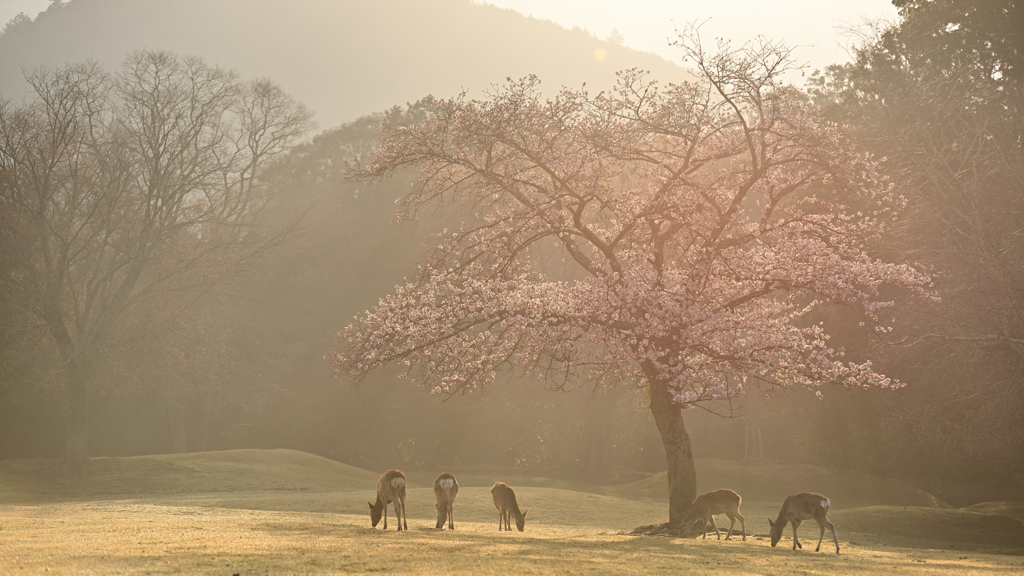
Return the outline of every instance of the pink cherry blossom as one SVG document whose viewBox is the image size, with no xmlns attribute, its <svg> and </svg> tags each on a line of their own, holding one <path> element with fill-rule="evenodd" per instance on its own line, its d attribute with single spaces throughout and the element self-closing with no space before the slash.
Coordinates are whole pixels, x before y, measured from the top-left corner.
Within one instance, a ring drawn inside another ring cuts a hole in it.
<svg viewBox="0 0 1024 576">
<path fill-rule="evenodd" d="M 622 71 L 615 91 L 593 95 L 569 88 L 545 100 L 535 76 L 509 82 L 484 101 L 461 98 L 435 101 L 422 124 L 386 128 L 379 156 L 352 177 L 374 183 L 408 167 L 419 169 L 419 179 L 402 203 L 401 219 L 415 218 L 422 210 L 454 205 L 466 218 L 460 229 L 440 232 L 419 273 L 338 334 L 338 347 L 328 358 L 341 378 L 356 383 L 372 368 L 399 361 L 409 377 L 435 393 L 448 395 L 485 388 L 506 371 L 536 377 L 553 387 L 615 384 L 647 389 L 669 463 L 670 522 L 679 522 L 696 491 L 692 455 L 678 408 L 741 394 L 752 384 L 766 389 L 837 382 L 852 386 L 897 387 L 899 383 L 873 371 L 871 363 L 845 362 L 822 325 L 808 322 L 807 315 L 825 305 L 839 305 L 859 311 L 865 322 L 886 332 L 890 326 L 878 315 L 892 305 L 881 289 L 891 285 L 929 296 L 930 278 L 910 265 L 881 261 L 866 250 L 904 204 L 873 161 L 845 140 L 841 128 L 820 118 L 798 91 L 779 82 L 789 51 L 765 42 L 708 57 L 691 29 L 680 44 L 698 70 L 700 81 L 662 87 L 639 70 Z"/>
</svg>

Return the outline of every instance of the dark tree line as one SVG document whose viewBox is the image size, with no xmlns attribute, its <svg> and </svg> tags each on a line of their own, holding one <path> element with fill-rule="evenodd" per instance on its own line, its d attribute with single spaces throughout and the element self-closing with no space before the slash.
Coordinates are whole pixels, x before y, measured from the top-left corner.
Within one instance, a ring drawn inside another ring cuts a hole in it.
<svg viewBox="0 0 1024 576">
<path fill-rule="evenodd" d="M 889 404 L 864 398 L 859 404 L 887 425 L 867 436 L 885 437 L 888 453 L 862 453 L 861 465 L 880 468 L 895 466 L 904 474 L 939 491 L 944 481 L 983 490 L 1021 489 L 1017 477 L 1024 466 L 1024 123 L 1020 110 L 1024 99 L 1024 9 L 1014 0 L 975 2 L 960 0 L 895 0 L 901 16 L 897 25 L 879 30 L 859 49 L 855 63 L 831 67 L 814 79 L 811 95 L 833 118 L 852 127 L 863 147 L 878 157 L 909 202 L 905 215 L 891 226 L 884 240 L 885 250 L 928 265 L 943 301 L 914 310 L 899 333 L 883 338 L 889 369 L 912 384 Z"/>
<path fill-rule="evenodd" d="M 0 285 L 6 309 L 14 313 L 18 341 L 33 340 L 47 361 L 45 379 L 52 383 L 66 420 L 65 460 L 72 473 L 82 473 L 89 458 L 90 401 L 106 386 L 140 386 L 148 380 L 168 398 L 188 377 L 189 366 L 211 342 L 190 341 L 200 324 L 219 323 L 207 317 L 208 302 L 221 286 L 279 240 L 281 232 L 261 225 L 261 216 L 269 201 L 261 177 L 264 166 L 310 128 L 310 113 L 267 80 L 241 82 L 234 72 L 168 52 L 146 51 L 131 53 L 114 75 L 89 62 L 27 72 L 34 94 L 26 103 L 0 102 L 0 205 L 11 225 L 12 259 L 6 259 Z M 158 363 L 145 362 L 138 346 L 157 341 Z M 215 343 L 223 339 L 207 329 Z"/>
</svg>

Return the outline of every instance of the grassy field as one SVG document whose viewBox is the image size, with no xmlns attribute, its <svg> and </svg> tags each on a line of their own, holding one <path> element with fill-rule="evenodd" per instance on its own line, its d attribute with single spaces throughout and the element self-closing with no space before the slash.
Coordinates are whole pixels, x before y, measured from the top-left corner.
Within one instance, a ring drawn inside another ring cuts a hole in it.
<svg viewBox="0 0 1024 576">
<path fill-rule="evenodd" d="M 385 572 L 431 574 L 666 574 L 975 574 L 1024 574 L 1024 504 L 988 503 L 963 509 L 941 508 L 926 494 L 893 483 L 874 501 L 865 485 L 815 468 L 748 467 L 726 462 L 698 462 L 698 470 L 710 487 L 733 486 L 745 495 L 742 510 L 747 519 L 748 541 L 659 537 L 629 535 L 635 526 L 663 521 L 667 510 L 656 485 L 663 477 L 617 486 L 594 486 L 484 470 L 454 470 L 462 486 L 455 508 L 456 531 L 434 530 L 433 470 L 409 471 L 408 533 L 370 528 L 365 501 L 372 498 L 378 472 L 368 472 L 297 451 L 245 451 L 98 460 L 88 480 L 64 482 L 53 462 L 35 461 L 0 461 L 0 574 L 281 574 Z M 801 527 L 804 550 L 791 551 L 790 531 L 777 549 L 768 545 L 766 517 L 776 513 L 789 484 L 794 490 L 815 489 L 830 495 L 843 553 L 815 552 L 817 526 Z M 516 486 L 521 505 L 529 511 L 526 532 L 499 533 L 488 487 L 497 478 Z"/>
</svg>

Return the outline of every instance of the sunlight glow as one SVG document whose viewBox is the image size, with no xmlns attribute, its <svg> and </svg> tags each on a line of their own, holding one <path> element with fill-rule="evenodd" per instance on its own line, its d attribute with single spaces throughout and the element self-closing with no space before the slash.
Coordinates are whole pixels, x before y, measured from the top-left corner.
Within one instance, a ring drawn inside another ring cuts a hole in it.
<svg viewBox="0 0 1024 576">
<path fill-rule="evenodd" d="M 675 36 L 675 29 L 694 22 L 701 23 L 702 35 L 709 39 L 722 38 L 740 45 L 760 35 L 798 47 L 796 56 L 799 63 L 806 63 L 811 70 L 851 59 L 850 48 L 856 41 L 854 32 L 870 21 L 895 20 L 897 12 L 888 0 L 792 0 L 783 4 L 751 0 L 628 0 L 473 0 L 477 3 L 507 8 L 538 19 L 552 21 L 568 29 L 581 28 L 602 39 L 621 38 L 623 44 L 636 50 L 657 54 L 673 62 L 680 63 L 678 50 L 668 44 Z"/>
</svg>

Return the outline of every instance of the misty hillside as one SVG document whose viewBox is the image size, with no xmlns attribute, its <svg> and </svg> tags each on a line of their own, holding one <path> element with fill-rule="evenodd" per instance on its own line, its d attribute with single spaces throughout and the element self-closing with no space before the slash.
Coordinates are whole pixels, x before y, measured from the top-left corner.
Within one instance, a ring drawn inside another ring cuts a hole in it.
<svg viewBox="0 0 1024 576">
<path fill-rule="evenodd" d="M 196 492 L 226 492 L 250 490 L 332 491 L 351 490 L 375 486 L 378 474 L 307 453 L 293 450 L 243 450 L 224 451 L 125 458 L 98 459 L 93 463 L 90 478 L 72 487 L 53 480 L 60 477 L 59 470 L 52 461 L 37 459 L 4 461 L 0 471 L 6 497 L 0 496 L 0 501 L 8 500 L 11 493 L 28 492 L 43 495 L 70 492 L 77 494 L 128 495 L 133 494 L 166 494 Z"/>
<path fill-rule="evenodd" d="M 616 70 L 631 67 L 647 69 L 664 81 L 680 79 L 682 68 L 655 55 L 638 52 L 594 38 L 582 30 L 569 31 L 553 23 L 522 16 L 516 12 L 465 0 L 361 0 L 357 1 L 299 0 L 283 3 L 270 0 L 182 0 L 169 3 L 157 0 L 72 0 L 62 6 L 54 6 L 31 21 L 13 27 L 0 37 L 0 95 L 20 98 L 26 91 L 22 68 L 93 58 L 114 69 L 129 51 L 142 48 L 158 48 L 202 56 L 211 63 L 235 68 L 245 77 L 268 76 L 315 112 L 323 128 L 394 105 L 414 101 L 428 94 L 451 97 L 464 89 L 475 95 L 506 78 L 537 74 L 548 87 L 589 85 L 597 89 L 610 86 Z M 597 63 L 593 52 L 604 48 L 608 58 Z M 684 19 L 695 15 L 682 13 L 670 16 Z"/>
<path fill-rule="evenodd" d="M 154 495 L 271 490 L 309 492 L 374 491 L 380 472 L 367 470 L 297 450 L 283 449 L 238 449 L 232 450 L 96 459 L 91 463 L 89 477 L 69 484 L 60 469 L 60 461 L 48 459 L 0 460 L 0 504 L 28 494 L 33 497 Z M 699 461 L 703 473 L 699 482 L 700 493 L 728 485 L 743 494 L 746 501 L 777 503 L 785 498 L 796 485 L 828 493 L 840 509 L 876 505 L 929 507 L 949 507 L 937 501 L 934 496 L 895 480 L 864 474 L 839 472 L 811 466 L 793 466 L 770 464 L 746 465 L 726 460 L 704 459 Z M 489 488 L 498 478 L 514 485 L 596 494 L 605 496 L 665 502 L 669 498 L 663 472 L 630 483 L 594 484 L 585 476 L 573 480 L 557 479 L 500 466 L 453 466 L 443 468 L 456 474 L 462 487 Z M 431 467 L 404 467 L 411 488 L 428 489 L 441 468 Z M 1020 512 L 990 503 L 973 512 L 1014 515 Z"/>
</svg>

